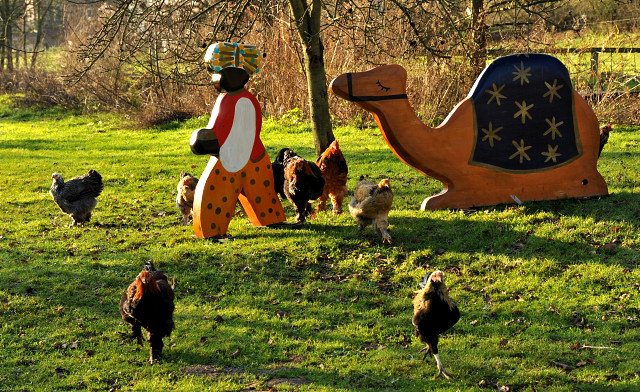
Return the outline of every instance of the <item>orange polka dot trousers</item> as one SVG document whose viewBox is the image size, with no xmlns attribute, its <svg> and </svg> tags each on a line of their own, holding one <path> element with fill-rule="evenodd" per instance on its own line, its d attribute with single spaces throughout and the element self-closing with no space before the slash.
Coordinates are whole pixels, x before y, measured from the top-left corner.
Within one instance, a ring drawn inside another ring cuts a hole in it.
<svg viewBox="0 0 640 392">
<path fill-rule="evenodd" d="M 268 155 L 264 152 L 256 161 L 250 159 L 243 169 L 233 173 L 227 171 L 216 156 L 212 156 L 199 181 L 195 192 L 193 210 L 193 222 L 195 235 L 199 238 L 209 238 L 226 234 L 231 220 L 234 214 L 237 201 L 241 203 L 251 222 L 255 226 L 263 226 L 286 221 L 284 210 L 274 189 L 273 173 Z"/>
</svg>

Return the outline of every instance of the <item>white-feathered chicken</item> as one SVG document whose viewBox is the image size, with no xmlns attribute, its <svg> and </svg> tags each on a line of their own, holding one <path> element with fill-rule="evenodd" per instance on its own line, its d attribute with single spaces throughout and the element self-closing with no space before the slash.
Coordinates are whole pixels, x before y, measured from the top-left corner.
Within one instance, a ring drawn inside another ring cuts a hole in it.
<svg viewBox="0 0 640 392">
<path fill-rule="evenodd" d="M 393 194 L 390 185 L 389 179 L 383 179 L 377 184 L 374 182 L 366 180 L 362 175 L 354 190 L 354 195 L 349 204 L 349 209 L 351 214 L 356 220 L 359 225 L 359 230 L 363 230 L 366 226 L 371 225 L 374 231 L 382 236 L 383 242 L 391 243 L 391 237 L 388 231 L 388 215 L 392 206 L 393 198 Z"/>
<path fill-rule="evenodd" d="M 55 202 L 63 212 L 71 216 L 73 220 L 73 226 L 78 225 L 83 225 L 90 220 L 92 212 L 97 204 L 97 198 L 101 193 L 103 189 L 103 184 L 101 175 L 96 171 L 92 169 L 86 174 L 74 178 L 65 182 L 61 174 L 57 173 L 52 174 L 53 181 L 50 190 L 50 192 Z"/>
</svg>

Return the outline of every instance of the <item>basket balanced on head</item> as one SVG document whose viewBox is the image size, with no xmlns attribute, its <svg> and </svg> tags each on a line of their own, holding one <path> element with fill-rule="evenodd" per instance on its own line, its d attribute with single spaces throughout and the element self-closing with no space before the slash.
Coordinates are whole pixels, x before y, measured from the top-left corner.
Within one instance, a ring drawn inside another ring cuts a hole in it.
<svg viewBox="0 0 640 392">
<path fill-rule="evenodd" d="M 390 148 L 402 161 L 424 174 L 441 181 L 445 186 L 442 192 L 423 201 L 421 209 L 464 208 L 522 201 L 588 197 L 608 194 L 607 186 L 596 167 L 599 144 L 598 121 L 592 109 L 572 87 L 567 69 L 557 58 L 543 54 L 520 54 L 498 58 L 483 71 L 467 97 L 458 104 L 439 127 L 432 128 L 422 123 L 410 105 L 406 92 L 406 71 L 399 65 L 382 66 L 365 72 L 342 74 L 332 81 L 330 88 L 332 92 L 361 106 L 373 114 Z"/>
</svg>

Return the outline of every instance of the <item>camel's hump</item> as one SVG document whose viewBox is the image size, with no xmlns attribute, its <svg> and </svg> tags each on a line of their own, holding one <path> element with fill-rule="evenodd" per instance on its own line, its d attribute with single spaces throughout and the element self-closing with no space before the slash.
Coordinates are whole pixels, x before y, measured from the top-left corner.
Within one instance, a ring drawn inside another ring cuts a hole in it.
<svg viewBox="0 0 640 392">
<path fill-rule="evenodd" d="M 499 171 L 522 173 L 548 170 L 569 163 L 582 155 L 577 125 L 574 121 L 573 89 L 567 68 L 556 58 L 548 54 L 513 54 L 496 59 L 481 73 L 469 94 L 474 103 L 475 125 L 474 148 L 469 163 L 475 165 L 489 167 Z"/>
</svg>

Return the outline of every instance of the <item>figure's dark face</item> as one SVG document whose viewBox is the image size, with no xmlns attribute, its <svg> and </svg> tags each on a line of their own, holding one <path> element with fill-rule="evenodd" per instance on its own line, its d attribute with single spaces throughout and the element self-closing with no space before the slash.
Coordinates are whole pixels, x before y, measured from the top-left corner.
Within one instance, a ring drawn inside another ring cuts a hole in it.
<svg viewBox="0 0 640 392">
<path fill-rule="evenodd" d="M 242 89 L 249 79 L 249 73 L 242 68 L 234 67 L 228 67 L 223 69 L 218 73 L 213 74 L 212 79 L 215 88 L 221 92 L 223 91 L 230 92 Z"/>
</svg>

